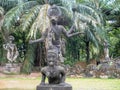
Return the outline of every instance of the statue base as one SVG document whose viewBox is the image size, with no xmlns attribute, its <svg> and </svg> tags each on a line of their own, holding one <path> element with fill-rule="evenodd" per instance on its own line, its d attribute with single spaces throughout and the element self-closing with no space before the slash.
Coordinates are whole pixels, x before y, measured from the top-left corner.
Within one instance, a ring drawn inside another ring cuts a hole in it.
<svg viewBox="0 0 120 90">
<path fill-rule="evenodd" d="M 6 63 L 4 67 L 3 68 L 3 73 L 10 74 L 19 74 L 20 72 L 20 65 L 16 63 Z"/>
<path fill-rule="evenodd" d="M 62 85 L 58 85 L 60 84 L 56 85 L 58 84 L 54 85 L 44 84 L 46 85 L 38 85 L 36 90 L 72 90 L 72 86 L 68 84 Z"/>
</svg>

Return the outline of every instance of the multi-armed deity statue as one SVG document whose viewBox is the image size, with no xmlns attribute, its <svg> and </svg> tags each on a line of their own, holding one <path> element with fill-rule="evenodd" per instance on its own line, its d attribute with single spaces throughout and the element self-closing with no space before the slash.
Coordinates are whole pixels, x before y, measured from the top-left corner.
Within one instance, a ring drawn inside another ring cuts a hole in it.
<svg viewBox="0 0 120 90">
<path fill-rule="evenodd" d="M 13 36 L 9 36 L 8 39 L 8 43 L 3 45 L 3 47 L 6 51 L 7 49 L 7 56 L 8 62 L 13 63 L 11 62 L 16 62 L 16 60 L 19 54 L 16 46 L 13 42 L 14 41 L 14 37 Z"/>
<path fill-rule="evenodd" d="M 64 26 L 56 24 L 58 23 L 59 16 L 60 18 L 62 14 L 62 13 L 59 7 L 55 5 L 51 6 L 48 10 L 47 14 L 50 20 L 50 25 L 46 30 L 43 34 L 42 32 L 42 37 L 40 39 L 34 40 L 30 40 L 29 44 L 30 43 L 31 44 L 33 43 L 45 41 L 46 52 L 47 56 L 47 60 L 48 66 L 45 67 L 41 69 L 42 76 L 42 80 L 40 85 L 38 87 L 37 85 L 37 90 L 72 90 L 72 89 L 71 85 L 65 83 L 65 71 L 64 67 L 62 67 L 60 63 L 63 62 L 64 62 L 63 54 L 62 49 L 62 41 L 61 39 L 62 35 L 67 36 L 65 37 L 70 37 L 80 34 L 80 32 L 74 32 L 75 30 L 75 26 L 73 25 L 70 30 L 67 31 L 64 27 Z M 47 77 L 48 79 L 48 84 L 45 83 L 45 78 Z"/>
<path fill-rule="evenodd" d="M 62 34 L 66 36 L 66 37 L 70 37 L 80 34 L 80 32 L 77 32 L 73 33 L 75 29 L 75 26 L 73 25 L 70 30 L 67 31 L 62 25 L 58 25 L 58 23 L 57 25 L 59 17 L 62 15 L 61 10 L 57 7 L 59 6 L 53 5 L 53 7 L 52 5 L 50 9 L 49 9 L 47 14 L 49 18 L 51 23 L 50 28 L 49 26 L 43 34 L 42 32 L 42 37 L 40 39 L 34 40 L 30 40 L 31 45 L 32 43 L 41 42 L 45 40 L 46 51 L 47 51 L 52 48 L 56 48 L 58 50 L 59 56 L 59 61 L 62 62 L 64 61 L 62 57 L 63 52 L 62 51 L 61 45 L 62 43 L 61 38 Z"/>
</svg>

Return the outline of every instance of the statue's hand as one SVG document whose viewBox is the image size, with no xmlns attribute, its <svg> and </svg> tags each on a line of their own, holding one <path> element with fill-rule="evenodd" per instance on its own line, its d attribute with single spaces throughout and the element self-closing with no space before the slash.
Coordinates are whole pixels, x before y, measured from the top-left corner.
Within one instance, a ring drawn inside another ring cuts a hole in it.
<svg viewBox="0 0 120 90">
<path fill-rule="evenodd" d="M 33 40 L 29 40 L 29 44 L 33 44 Z"/>
<path fill-rule="evenodd" d="M 75 32 L 76 28 L 77 27 L 73 24 L 68 33 L 72 33 Z"/>
<path fill-rule="evenodd" d="M 76 26 L 74 25 L 72 27 L 74 31 L 76 28 Z"/>
<path fill-rule="evenodd" d="M 45 82 L 41 82 L 40 85 L 45 85 Z"/>
</svg>

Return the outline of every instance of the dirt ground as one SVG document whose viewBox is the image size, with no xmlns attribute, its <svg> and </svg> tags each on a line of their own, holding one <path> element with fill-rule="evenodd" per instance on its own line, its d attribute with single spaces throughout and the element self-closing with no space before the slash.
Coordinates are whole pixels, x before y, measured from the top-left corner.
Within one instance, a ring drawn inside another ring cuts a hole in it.
<svg viewBox="0 0 120 90">
<path fill-rule="evenodd" d="M 32 73 L 29 75 L 22 75 L 24 74 L 18 75 L 5 75 L 0 73 L 0 90 L 36 90 L 36 86 L 39 85 L 40 81 L 41 81 L 40 77 L 41 77 L 40 73 Z M 72 85 L 73 89 L 74 90 L 120 90 L 120 80 L 118 79 L 106 79 L 90 78 L 66 78 L 66 83 L 68 83 Z"/>
<path fill-rule="evenodd" d="M 20 74 L 20 75 L 7 75 L 2 73 L 0 73 L 0 90 L 9 90 L 9 89 L 4 89 L 4 88 L 16 88 L 16 87 L 19 87 L 20 88 L 21 86 L 23 86 L 23 83 L 25 83 L 26 82 L 26 85 L 28 84 L 29 85 L 30 84 L 31 85 L 32 82 L 30 82 L 29 80 L 35 80 L 36 78 L 39 78 L 42 75 L 40 73 L 31 73 L 30 75 Z M 33 88 L 34 86 L 28 86 L 29 87 Z M 17 79 L 20 79 L 19 81 Z M 40 82 L 37 82 L 36 84 Z M 25 86 L 27 88 L 27 86 Z M 12 89 L 10 89 L 10 90 L 12 90 Z M 28 80 L 28 81 L 27 80 Z M 16 86 L 17 85 L 17 86 Z M 21 90 L 22 90 L 22 89 Z"/>
</svg>

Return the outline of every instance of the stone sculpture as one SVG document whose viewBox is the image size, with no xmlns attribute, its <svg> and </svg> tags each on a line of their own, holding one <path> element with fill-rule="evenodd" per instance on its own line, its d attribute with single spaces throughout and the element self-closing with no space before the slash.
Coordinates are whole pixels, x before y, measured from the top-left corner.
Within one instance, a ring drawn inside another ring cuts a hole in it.
<svg viewBox="0 0 120 90">
<path fill-rule="evenodd" d="M 51 84 L 64 84 L 65 82 L 65 72 L 64 68 L 60 66 L 57 64 L 58 54 L 56 51 L 57 50 L 48 50 L 47 57 L 48 66 L 47 66 L 43 68 L 42 68 L 41 72 L 42 74 L 42 78 L 41 85 L 44 85 L 45 83 L 46 76 L 48 79 L 48 83 Z"/>
<path fill-rule="evenodd" d="M 9 36 L 8 39 L 9 42 L 8 43 L 3 45 L 3 47 L 6 51 L 7 49 L 7 56 L 8 62 L 12 62 L 11 63 L 16 61 L 17 58 L 19 54 L 16 46 L 13 42 L 14 41 L 14 37 L 13 36 Z"/>
<path fill-rule="evenodd" d="M 42 32 L 42 37 L 40 39 L 34 40 L 30 40 L 30 44 L 38 42 L 41 42 L 45 40 L 46 51 L 47 51 L 52 48 L 54 47 L 54 48 L 58 49 L 59 55 L 59 60 L 60 62 L 64 62 L 63 53 L 61 48 L 62 44 L 61 46 L 62 43 L 61 38 L 62 34 L 69 38 L 70 37 L 80 34 L 80 32 L 74 32 L 75 28 L 74 24 L 68 32 L 62 25 L 58 25 L 57 23 L 59 18 L 61 15 L 61 10 L 57 7 L 59 6 L 54 5 L 52 6 L 51 7 L 48 11 L 48 14 L 47 14 L 49 18 L 51 23 L 50 28 L 49 26 L 43 34 Z"/>
<path fill-rule="evenodd" d="M 37 90 L 72 90 L 72 89 L 71 85 L 70 85 L 66 83 L 65 82 L 65 69 L 62 67 L 61 62 L 64 62 L 63 54 L 65 51 L 66 50 L 62 48 L 65 47 L 65 42 L 61 40 L 62 35 L 63 35 L 69 38 L 70 37 L 80 34 L 80 32 L 75 32 L 75 27 L 73 24 L 70 30 L 68 31 L 63 27 L 65 26 L 59 25 L 57 24 L 60 16 L 62 15 L 61 12 L 61 11 L 58 6 L 54 5 L 52 6 L 48 9 L 47 16 L 49 17 L 50 21 L 50 26 L 47 28 L 46 29 L 44 33 L 42 33 L 42 37 L 40 39 L 34 40 L 30 40 L 29 42 L 30 44 L 40 42 L 45 41 L 45 45 L 47 54 L 47 58 L 48 66 L 46 66 L 41 69 L 42 77 L 41 84 L 37 86 Z M 46 76 L 48 79 L 48 84 L 45 83 Z"/>
<path fill-rule="evenodd" d="M 59 55 L 57 50 L 59 49 L 53 48 L 52 48 L 48 50 L 47 55 L 47 60 L 48 66 L 46 66 L 41 69 L 42 77 L 40 85 L 37 86 L 37 90 L 72 90 L 72 89 L 71 85 L 70 85 L 66 83 L 65 82 L 65 74 L 66 76 L 65 71 L 65 69 L 61 66 L 58 64 L 58 56 L 59 58 L 58 54 Z M 48 78 L 48 83 L 45 83 L 46 78 Z"/>
</svg>

